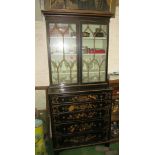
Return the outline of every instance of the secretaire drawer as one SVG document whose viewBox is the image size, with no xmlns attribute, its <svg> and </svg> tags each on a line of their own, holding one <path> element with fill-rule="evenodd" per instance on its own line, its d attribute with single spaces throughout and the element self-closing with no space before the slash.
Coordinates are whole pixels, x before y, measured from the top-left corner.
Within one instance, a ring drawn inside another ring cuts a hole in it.
<svg viewBox="0 0 155 155">
<path fill-rule="evenodd" d="M 77 93 L 73 94 L 66 94 L 54 95 L 50 95 L 49 102 L 50 100 L 50 103 L 54 105 L 55 104 L 61 104 L 76 103 L 91 102 L 101 101 L 111 99 L 112 97 L 112 92 L 109 90 L 105 91 L 99 92 L 88 93 L 84 93 L 78 94 L 80 93 L 75 94 Z"/>
<path fill-rule="evenodd" d="M 111 100 L 105 100 L 99 101 L 101 100 L 97 100 L 93 102 L 89 101 L 79 103 L 77 102 L 72 102 L 71 104 L 71 102 L 64 104 L 54 105 L 50 105 L 52 110 L 52 114 L 62 113 L 67 112 L 75 112 L 82 111 L 86 111 L 94 109 L 98 109 L 103 108 L 107 105 L 111 105 Z"/>
</svg>

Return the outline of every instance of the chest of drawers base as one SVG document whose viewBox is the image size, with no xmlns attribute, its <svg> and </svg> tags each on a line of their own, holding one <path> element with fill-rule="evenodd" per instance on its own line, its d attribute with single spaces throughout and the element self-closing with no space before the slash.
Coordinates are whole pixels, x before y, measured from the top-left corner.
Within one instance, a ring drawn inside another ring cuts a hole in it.
<svg viewBox="0 0 155 155">
<path fill-rule="evenodd" d="M 105 89 L 88 90 L 76 91 L 67 91 L 59 93 L 54 91 L 50 90 L 48 95 L 49 101 L 50 112 L 51 122 L 52 136 L 53 144 L 53 148 L 56 154 L 63 150 L 80 147 L 85 146 L 95 145 L 104 143 L 110 139 L 111 112 L 112 102 L 112 91 L 109 87 Z"/>
</svg>

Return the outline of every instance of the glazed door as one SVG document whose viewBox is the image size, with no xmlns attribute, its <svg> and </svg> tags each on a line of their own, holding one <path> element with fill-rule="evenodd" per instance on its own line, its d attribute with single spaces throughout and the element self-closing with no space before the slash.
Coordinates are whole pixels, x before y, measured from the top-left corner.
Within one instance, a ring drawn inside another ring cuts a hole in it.
<svg viewBox="0 0 155 155">
<path fill-rule="evenodd" d="M 82 83 L 88 83 L 105 82 L 107 77 L 106 78 L 107 72 L 106 74 L 107 68 L 107 53 L 108 49 L 107 45 L 108 35 L 108 25 L 100 24 L 92 23 L 94 24 L 82 24 Z"/>
<path fill-rule="evenodd" d="M 108 24 L 109 20 L 102 24 L 100 18 L 92 20 L 87 20 L 84 18 L 73 19 L 63 18 L 62 22 L 62 18 L 51 18 L 47 23 L 48 37 L 49 45 L 48 43 L 49 55 L 49 67 L 50 73 L 51 85 L 67 85 L 80 84 L 103 83 L 107 81 L 107 76 L 108 44 Z"/>
<path fill-rule="evenodd" d="M 78 73 L 77 68 L 77 24 L 71 23 L 63 23 L 57 22 L 59 23 L 50 23 L 48 24 L 49 34 L 49 47 L 50 67 L 50 71 L 51 83 L 52 85 L 59 84 L 59 85 L 64 84 L 73 84 L 78 82 L 77 73 Z"/>
</svg>

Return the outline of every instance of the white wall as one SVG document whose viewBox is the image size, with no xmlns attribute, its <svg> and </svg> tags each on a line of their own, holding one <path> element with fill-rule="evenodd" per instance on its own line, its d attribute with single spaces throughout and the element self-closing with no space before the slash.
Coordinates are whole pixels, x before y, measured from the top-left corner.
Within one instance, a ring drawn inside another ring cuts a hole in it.
<svg viewBox="0 0 155 155">
<path fill-rule="evenodd" d="M 39 110 L 46 110 L 46 94 L 45 90 L 35 90 L 35 107 Z"/>
<path fill-rule="evenodd" d="M 40 9 L 40 3 L 39 5 L 40 0 L 35 0 L 35 86 L 48 86 L 49 84 L 49 79 L 48 62 L 48 55 L 46 41 L 46 29 L 44 17 L 42 15 Z M 39 110 L 45 110 L 46 108 L 46 94 L 44 90 L 35 90 L 35 107 Z"/>
<path fill-rule="evenodd" d="M 116 7 L 116 9 L 115 18 L 111 18 L 110 21 L 110 28 L 109 32 L 110 30 L 109 34 L 110 32 L 109 41 L 109 53 L 108 68 L 108 72 L 110 73 L 115 72 L 119 72 L 119 7 Z"/>
<path fill-rule="evenodd" d="M 48 61 L 48 56 L 46 40 L 46 31 L 45 24 L 44 20 L 42 21 L 36 21 L 35 24 L 35 85 L 38 86 L 48 86 L 49 84 L 49 78 Z"/>
</svg>

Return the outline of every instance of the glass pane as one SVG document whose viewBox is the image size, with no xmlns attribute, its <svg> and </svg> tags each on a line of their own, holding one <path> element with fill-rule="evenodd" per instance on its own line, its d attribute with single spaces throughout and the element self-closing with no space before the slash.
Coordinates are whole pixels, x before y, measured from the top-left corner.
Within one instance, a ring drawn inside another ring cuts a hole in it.
<svg viewBox="0 0 155 155">
<path fill-rule="evenodd" d="M 109 11 L 109 6 L 111 9 L 111 5 L 117 0 L 49 0 L 51 1 L 47 0 L 44 0 L 44 4 L 45 10 L 56 9 L 77 9 L 90 10 L 105 11 Z"/>
<path fill-rule="evenodd" d="M 107 0 L 79 0 L 78 3 L 78 8 L 80 9 L 93 10 L 104 11 L 108 11 L 109 7 L 108 6 Z"/>
<path fill-rule="evenodd" d="M 106 77 L 106 71 L 105 73 L 106 65 L 107 39 L 107 25 L 101 25 L 89 24 L 85 24 L 83 25 L 82 26 L 82 36 L 83 34 L 82 41 L 82 80 L 84 83 L 99 82 L 104 82 Z"/>
<path fill-rule="evenodd" d="M 51 62 L 51 70 L 52 80 L 52 84 L 58 84 L 67 83 L 65 84 L 77 83 L 77 61 L 76 42 L 76 25 L 74 24 L 68 24 L 50 23 L 49 26 L 50 40 L 50 44 Z"/>
</svg>

